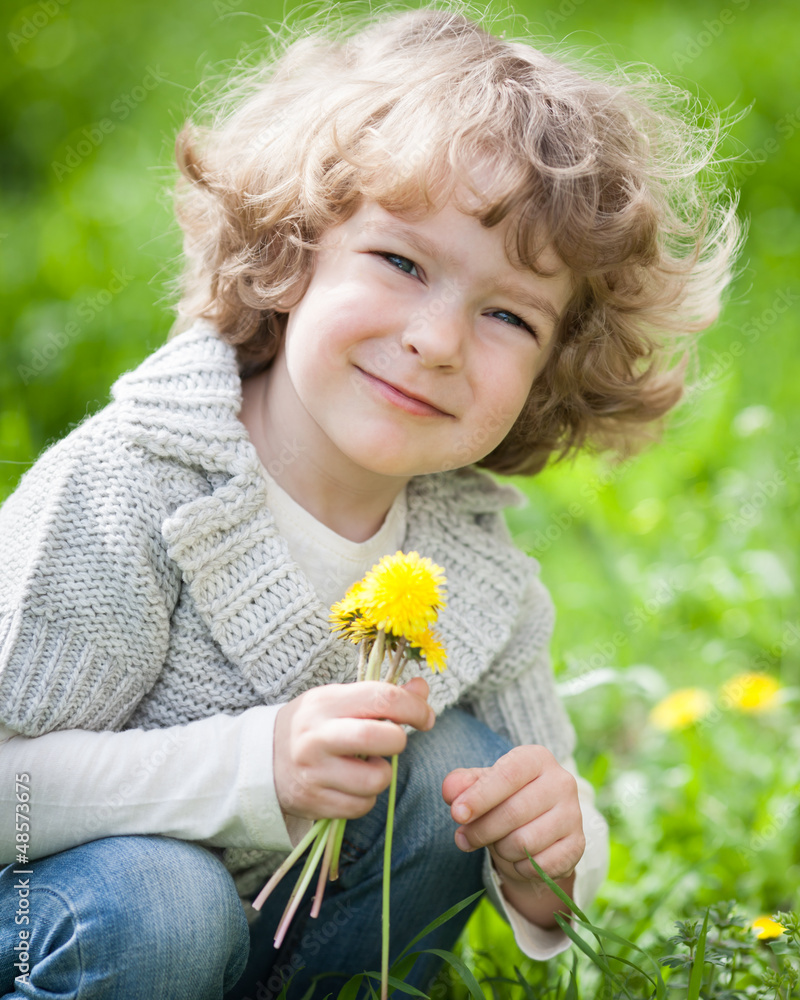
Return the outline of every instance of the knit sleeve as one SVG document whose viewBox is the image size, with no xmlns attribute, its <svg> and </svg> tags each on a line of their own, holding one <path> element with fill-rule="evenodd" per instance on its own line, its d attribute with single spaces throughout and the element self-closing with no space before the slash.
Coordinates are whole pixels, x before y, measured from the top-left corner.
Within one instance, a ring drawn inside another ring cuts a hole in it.
<svg viewBox="0 0 800 1000">
<path fill-rule="evenodd" d="M 119 730 L 156 679 L 166 656 L 170 619 L 180 588 L 180 575 L 168 559 L 159 529 L 164 516 L 151 472 L 137 449 L 114 435 L 113 424 L 97 415 L 45 452 L 26 474 L 0 511 L 0 718 L 18 733 L 34 737 L 56 729 Z"/>
<path fill-rule="evenodd" d="M 571 756 L 575 746 L 574 730 L 556 689 L 549 653 L 549 645 L 554 619 L 554 609 L 549 593 L 539 578 L 538 567 L 530 575 L 509 640 L 497 654 L 494 669 L 489 669 L 468 693 L 465 699 L 473 713 L 490 728 L 514 745 L 535 743 L 547 747 L 560 762 Z"/>
</svg>

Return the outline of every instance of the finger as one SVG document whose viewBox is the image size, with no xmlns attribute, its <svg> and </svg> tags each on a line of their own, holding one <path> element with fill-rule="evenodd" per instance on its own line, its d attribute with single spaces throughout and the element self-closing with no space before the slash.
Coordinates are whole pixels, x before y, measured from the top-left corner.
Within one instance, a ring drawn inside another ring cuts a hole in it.
<svg viewBox="0 0 800 1000">
<path fill-rule="evenodd" d="M 558 804 L 535 816 L 537 805 L 535 796 L 526 795 L 527 788 L 477 821 L 455 831 L 464 837 L 472 850 L 491 845 L 498 856 L 509 862 L 524 861 L 529 853 L 533 855 L 576 831 L 582 831 L 580 811 L 578 806 L 574 811 L 569 804 Z"/>
<path fill-rule="evenodd" d="M 530 852 L 531 856 L 544 871 L 548 875 L 555 880 L 566 878 L 573 873 L 584 852 L 585 842 L 581 836 L 573 835 L 555 842 L 539 852 Z M 526 855 L 525 859 L 513 863 L 514 869 L 521 877 L 536 881 L 541 878 Z"/>
<path fill-rule="evenodd" d="M 394 722 L 362 718 L 337 718 L 328 720 L 318 726 L 314 735 L 322 751 L 329 755 L 340 757 L 350 756 L 385 757 L 402 753 L 407 743 L 406 732 Z"/>
<path fill-rule="evenodd" d="M 553 805 L 544 809 L 536 816 L 536 811 L 542 808 L 536 790 L 537 782 L 533 782 L 510 799 L 495 808 L 475 822 L 456 830 L 456 843 L 464 852 L 490 846 L 499 857 L 510 863 L 526 861 L 528 854 L 535 856 L 552 845 L 573 838 L 581 844 L 580 854 L 585 843 L 581 810 L 577 795 L 565 795 L 557 799 Z M 532 820 L 526 820 L 526 816 L 534 816 Z M 533 873 L 529 866 L 526 871 Z"/>
<path fill-rule="evenodd" d="M 444 778 L 442 786 L 442 793 L 444 801 L 449 805 L 460 795 L 475 782 L 485 769 L 477 768 L 464 768 L 454 769 Z"/>
<path fill-rule="evenodd" d="M 412 678 L 403 684 L 399 685 L 400 689 L 406 690 L 422 698 L 427 699 L 429 692 L 429 686 L 424 677 L 418 676 Z"/>
<path fill-rule="evenodd" d="M 388 719 L 399 724 L 408 724 L 420 729 L 430 729 L 435 721 L 435 714 L 426 701 L 427 685 L 423 679 L 422 684 L 401 687 L 381 681 L 363 681 L 356 684 L 338 684 L 322 685 L 307 692 L 300 697 L 306 700 L 304 707 L 304 719 L 314 725 L 322 718 L 360 717 L 365 718 Z"/>
<path fill-rule="evenodd" d="M 356 796 L 330 789 L 324 789 L 304 808 L 300 808 L 291 814 L 314 820 L 322 818 L 341 819 L 355 819 L 366 815 L 375 805 L 377 797 Z"/>
<path fill-rule="evenodd" d="M 381 681 L 365 681 L 354 685 L 347 686 L 351 695 L 345 715 L 367 718 L 386 719 L 401 724 L 407 724 L 420 730 L 431 729 L 435 721 L 435 713 L 422 695 L 420 686 L 416 685 L 411 690 Z"/>
<path fill-rule="evenodd" d="M 426 709 L 427 685 L 423 678 L 417 678 L 418 683 L 412 686 L 398 686 L 382 681 L 364 681 L 356 683 L 320 685 L 305 692 L 295 700 L 303 705 L 303 718 L 317 720 L 323 717 L 340 717 L 353 716 L 385 718 L 387 707 L 408 705 L 425 706 L 422 710 L 423 717 Z"/>
<path fill-rule="evenodd" d="M 494 845 L 519 831 L 528 829 L 529 825 L 541 817 L 541 811 L 536 800 L 535 791 L 531 794 L 529 785 L 472 822 L 461 826 L 456 832 L 456 843 L 464 850 L 475 850 L 488 845 Z M 525 856 L 522 850 L 511 860 L 517 860 Z"/>
<path fill-rule="evenodd" d="M 299 769 L 290 782 L 283 782 L 283 791 L 294 803 L 302 803 L 307 810 L 331 792 L 357 798 L 367 798 L 377 796 L 389 785 L 391 778 L 391 764 L 379 756 L 362 760 L 355 757 L 329 758 L 321 767 Z"/>
<path fill-rule="evenodd" d="M 507 799 L 541 774 L 547 764 L 555 763 L 551 753 L 541 746 L 525 745 L 514 748 L 502 757 L 490 768 L 486 768 L 476 781 L 456 799 L 452 806 L 452 814 L 456 821 L 466 824 L 483 815 Z"/>
<path fill-rule="evenodd" d="M 357 797 L 376 797 L 390 785 L 392 771 L 391 764 L 382 757 L 370 757 L 365 760 L 348 757 L 332 759 L 319 773 L 319 782 L 327 788 Z"/>
</svg>

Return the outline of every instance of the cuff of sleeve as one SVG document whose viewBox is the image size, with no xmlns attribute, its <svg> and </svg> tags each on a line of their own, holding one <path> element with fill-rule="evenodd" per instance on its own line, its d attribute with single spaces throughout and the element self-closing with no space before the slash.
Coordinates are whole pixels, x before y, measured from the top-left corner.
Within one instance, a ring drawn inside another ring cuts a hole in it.
<svg viewBox="0 0 800 1000">
<path fill-rule="evenodd" d="M 489 897 L 501 915 L 505 918 L 512 928 L 517 945 L 524 954 L 530 958 L 541 961 L 551 958 L 567 949 L 571 943 L 569 938 L 560 928 L 548 929 L 540 927 L 530 922 L 505 899 L 501 887 L 503 881 L 492 865 L 490 852 L 486 848 L 484 852 L 483 879 Z M 578 874 L 576 869 L 576 896 L 577 894 Z"/>
<path fill-rule="evenodd" d="M 292 850 L 301 841 L 312 827 L 314 820 L 290 815 L 282 812 L 285 823 L 287 834 L 290 840 Z"/>
<path fill-rule="evenodd" d="M 252 846 L 268 850 L 290 852 L 310 828 L 312 820 L 287 815 L 280 806 L 275 785 L 273 755 L 275 722 L 280 705 L 254 707 L 244 712 L 240 718 L 244 728 L 242 744 L 244 748 L 240 763 L 239 784 L 241 792 L 242 821 L 252 838 Z"/>
</svg>

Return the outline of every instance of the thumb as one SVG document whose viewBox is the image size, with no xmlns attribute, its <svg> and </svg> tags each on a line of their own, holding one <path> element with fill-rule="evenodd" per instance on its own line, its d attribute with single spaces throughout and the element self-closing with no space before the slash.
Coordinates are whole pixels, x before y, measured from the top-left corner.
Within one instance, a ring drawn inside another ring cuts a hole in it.
<svg viewBox="0 0 800 1000">
<path fill-rule="evenodd" d="M 442 786 L 442 793 L 444 801 L 450 806 L 455 799 L 476 782 L 486 769 L 474 767 L 476 768 L 460 768 L 452 771 L 444 778 Z"/>
<path fill-rule="evenodd" d="M 429 686 L 424 677 L 417 676 L 412 678 L 400 686 L 404 689 L 408 690 L 420 697 L 427 699 L 429 692 Z"/>
</svg>

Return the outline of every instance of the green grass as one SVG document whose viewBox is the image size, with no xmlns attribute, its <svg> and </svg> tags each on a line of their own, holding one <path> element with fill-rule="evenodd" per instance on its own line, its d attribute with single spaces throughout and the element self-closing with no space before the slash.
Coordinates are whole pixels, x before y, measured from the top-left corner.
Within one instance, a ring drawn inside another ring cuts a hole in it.
<svg viewBox="0 0 800 1000">
<path fill-rule="evenodd" d="M 700 388 L 680 407 L 660 444 L 619 469 L 592 458 L 553 467 L 524 485 L 531 503 L 509 517 L 519 545 L 538 557 L 559 611 L 553 650 L 556 669 L 580 738 L 579 763 L 596 788 L 612 832 L 612 869 L 590 918 L 663 956 L 676 919 L 702 923 L 706 909 L 733 899 L 741 919 L 797 908 L 800 873 L 798 682 L 800 619 L 797 597 L 800 479 L 800 353 L 797 349 L 800 296 L 800 107 L 793 2 L 673 2 L 663 5 L 567 0 L 545 7 L 520 2 L 514 8 L 550 36 L 610 51 L 624 61 L 647 61 L 732 114 L 753 108 L 733 129 L 729 152 L 749 156 L 732 169 L 750 231 L 740 271 L 721 319 L 700 341 Z M 0 193 L 0 499 L 44 446 L 107 401 L 111 381 L 162 343 L 172 320 L 164 284 L 173 273 L 181 244 L 166 195 L 174 137 L 202 74 L 259 45 L 263 23 L 283 16 L 278 3 L 144 1 L 120 7 L 93 0 L 69 0 L 48 18 L 41 3 L 7 10 L 0 68 L 3 184 Z M 513 980 L 515 965 L 539 997 L 561 975 L 567 991 L 571 956 L 540 967 L 520 956 L 508 929 L 484 902 L 470 923 L 461 951 L 473 968 Z M 730 677 L 751 669 L 765 669 L 784 685 L 784 702 L 766 714 L 747 714 L 719 705 L 719 687 Z M 670 692 L 688 685 L 707 690 L 717 706 L 704 725 L 662 733 L 649 722 L 650 708 Z M 575 980 L 587 998 L 597 979 L 590 959 L 581 952 Z M 464 996 L 455 978 L 446 978 L 442 995 Z M 525 998 L 525 988 L 504 983 L 494 989 Z M 789 997 L 786 984 L 762 995 Z M 768 958 L 765 944 L 752 952 Z"/>
</svg>

